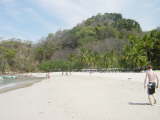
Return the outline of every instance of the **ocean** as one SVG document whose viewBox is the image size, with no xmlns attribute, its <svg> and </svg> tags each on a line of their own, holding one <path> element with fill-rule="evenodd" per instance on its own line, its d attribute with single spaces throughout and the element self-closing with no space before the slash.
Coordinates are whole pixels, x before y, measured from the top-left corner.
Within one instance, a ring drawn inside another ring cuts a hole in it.
<svg viewBox="0 0 160 120">
<path fill-rule="evenodd" d="M 4 75 L 6 76 L 0 76 L 0 93 L 2 93 L 10 91 L 16 89 L 21 88 L 32 85 L 33 84 L 39 82 L 44 79 L 46 78 L 42 77 L 38 77 L 30 76 L 16 75 L 12 76 L 8 76 Z"/>
</svg>

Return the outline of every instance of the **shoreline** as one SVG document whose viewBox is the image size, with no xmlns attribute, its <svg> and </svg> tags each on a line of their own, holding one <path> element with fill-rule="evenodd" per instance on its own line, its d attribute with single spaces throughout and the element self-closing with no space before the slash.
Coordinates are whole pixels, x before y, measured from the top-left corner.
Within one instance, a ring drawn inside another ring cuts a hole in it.
<svg viewBox="0 0 160 120">
<path fill-rule="evenodd" d="M 118 79 L 120 75 L 121 78 L 124 74 L 127 74 L 132 76 L 127 77 L 128 81 L 132 81 L 133 79 L 131 78 L 134 78 L 134 81 L 137 82 L 141 82 L 143 81 L 139 81 L 136 77 L 136 76 L 133 77 L 132 75 L 135 74 L 137 75 L 142 74 L 144 74 L 144 72 L 101 72 L 103 73 L 99 72 L 73 72 L 70 74 L 66 75 L 64 71 L 64 75 L 62 75 L 62 72 L 50 72 L 50 74 L 51 76 L 68 77 L 73 75 L 78 77 L 82 76 L 83 77 L 88 76 L 88 77 L 92 76 L 92 78 L 95 74 L 95 77 L 102 77 L 102 78 L 106 76 L 106 74 L 109 75 L 111 75 L 113 79 Z M 27 76 L 31 74 L 34 79 L 32 80 L 25 81 L 14 83 L 9 84 L 0 86 L 0 94 L 4 94 L 4 93 L 18 89 L 29 87 L 39 82 L 46 80 L 46 79 L 48 80 L 50 79 L 43 76 L 46 76 L 46 73 L 25 73 L 20 75 L 25 75 Z M 106 77 L 109 79 L 111 79 L 111 77 Z M 35 79 L 37 78 L 44 78 L 42 79 Z"/>
<path fill-rule="evenodd" d="M 155 120 L 159 120 L 160 106 L 160 95 L 158 94 L 160 90 L 156 91 L 157 105 L 153 106 L 148 105 L 147 94 L 143 87 L 143 81 L 146 73 L 95 73 L 91 74 L 87 73 L 72 73 L 72 75 L 66 75 L 62 76 L 61 73 L 51 73 L 51 78 L 49 79 L 43 80 L 37 84 L 27 84 L 31 87 L 25 87 L 28 85 L 20 86 L 27 88 L 16 90 L 11 91 L 4 94 L 0 94 L 0 119 L 5 120 L 60 120 L 123 120 L 149 120 L 153 119 Z M 34 73 L 37 77 L 42 74 Z M 137 117 L 137 112 L 139 114 Z"/>
<path fill-rule="evenodd" d="M 43 76 L 46 76 L 46 73 L 25 73 L 23 74 L 19 74 L 21 75 L 25 75 L 27 76 L 31 74 L 32 76 L 35 80 L 31 80 L 25 81 L 14 83 L 9 84 L 0 86 L 0 94 L 1 94 L 11 91 L 18 89 L 29 87 L 35 84 L 44 80 L 49 79 Z M 107 75 L 105 74 L 107 74 L 112 76 L 112 79 L 113 78 L 117 78 L 118 80 L 118 76 L 116 75 L 120 75 L 120 77 L 124 75 L 122 74 L 127 74 L 132 76 L 128 76 L 127 80 L 128 79 L 129 80 L 133 80 L 132 77 L 133 79 L 134 77 L 134 81 L 138 81 L 141 82 L 143 81 L 139 81 L 136 77 L 137 76 L 133 77 L 132 75 L 133 74 L 137 74 L 137 75 L 145 73 L 143 72 L 101 72 L 103 73 L 99 72 L 71 72 L 71 74 L 66 75 L 64 71 L 64 75 L 62 75 L 62 72 L 50 72 L 50 75 L 53 76 L 68 77 L 73 75 L 76 76 L 81 76 L 79 75 L 86 76 L 94 76 L 95 74 L 95 77 L 103 77 Z M 36 78 L 43 78 L 41 79 L 37 79 L 36 81 Z M 109 77 L 107 76 L 110 80 L 111 78 L 111 77 Z M 111 75 L 115 74 L 115 76 L 113 76 Z M 156 71 L 157 73 L 159 72 L 157 71 Z"/>
<path fill-rule="evenodd" d="M 32 85 L 42 81 L 45 79 L 41 79 L 43 80 L 39 80 L 27 81 L 19 83 L 14 83 L 2 86 L 2 88 L 0 88 L 0 94 L 1 94 L 11 91 L 18 89 L 24 88 L 32 86 Z"/>
</svg>

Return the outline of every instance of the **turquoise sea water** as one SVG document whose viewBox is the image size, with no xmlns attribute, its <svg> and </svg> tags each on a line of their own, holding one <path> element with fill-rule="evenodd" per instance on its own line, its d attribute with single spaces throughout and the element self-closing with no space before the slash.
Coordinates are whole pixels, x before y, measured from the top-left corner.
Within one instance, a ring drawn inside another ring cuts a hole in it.
<svg viewBox="0 0 160 120">
<path fill-rule="evenodd" d="M 3 91 L 8 91 L 13 89 L 20 88 L 22 86 L 23 86 L 35 83 L 40 81 L 44 79 L 44 77 L 40 77 L 26 76 L 18 75 L 16 76 L 0 76 L 0 93 Z"/>
</svg>

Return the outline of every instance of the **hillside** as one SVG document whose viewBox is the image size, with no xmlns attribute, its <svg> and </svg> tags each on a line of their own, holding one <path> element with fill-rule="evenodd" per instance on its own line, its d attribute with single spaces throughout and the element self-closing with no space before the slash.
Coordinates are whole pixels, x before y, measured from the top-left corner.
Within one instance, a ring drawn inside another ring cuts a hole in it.
<svg viewBox="0 0 160 120">
<path fill-rule="evenodd" d="M 152 64 L 155 68 L 159 68 L 160 66 L 159 58 L 160 54 L 160 33 L 159 28 L 147 32 L 143 32 L 138 22 L 135 21 L 135 20 L 123 18 L 121 14 L 115 13 L 106 13 L 104 14 L 98 14 L 89 18 L 71 29 L 68 30 L 58 31 L 55 33 L 49 33 L 48 36 L 40 40 L 37 44 L 33 44 L 28 41 L 23 41 L 18 39 L 14 39 L 4 40 L 0 42 L 0 48 L 1 50 L 0 55 L 1 59 L 0 66 L 2 72 L 9 71 L 49 71 L 66 70 L 86 68 L 128 68 L 132 70 L 140 69 L 144 69 L 147 64 Z"/>
<path fill-rule="evenodd" d="M 52 48 L 52 52 L 50 54 L 47 52 L 49 55 L 46 56 L 47 59 L 53 59 L 51 58 L 58 59 L 64 59 L 69 55 L 72 53 L 76 53 L 82 48 L 88 48 L 92 51 L 100 53 L 107 52 L 114 50 L 114 52 L 118 53 L 122 51 L 123 46 L 127 43 L 128 39 L 128 36 L 136 34 L 141 34 L 141 29 L 140 25 L 136 21 L 129 19 L 127 19 L 123 18 L 121 14 L 111 13 L 106 13 L 102 15 L 100 14 L 99 14 L 88 19 L 84 21 L 70 30 L 59 31 L 54 34 L 49 34 L 44 41 L 41 42 L 39 47 L 45 48 L 45 51 Z"/>
</svg>

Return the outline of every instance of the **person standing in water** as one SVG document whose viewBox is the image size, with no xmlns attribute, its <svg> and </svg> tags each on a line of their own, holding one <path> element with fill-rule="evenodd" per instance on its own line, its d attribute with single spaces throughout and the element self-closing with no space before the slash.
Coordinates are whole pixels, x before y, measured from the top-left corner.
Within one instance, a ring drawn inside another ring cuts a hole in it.
<svg viewBox="0 0 160 120">
<path fill-rule="evenodd" d="M 146 74 L 144 82 L 144 88 L 146 88 L 147 86 L 148 98 L 149 102 L 151 105 L 156 104 L 156 100 L 154 96 L 155 90 L 155 88 L 158 88 L 159 84 L 159 80 L 157 75 L 154 71 L 153 73 L 152 67 L 150 64 L 147 68 Z M 154 101 L 152 104 L 152 97 Z"/>
</svg>

